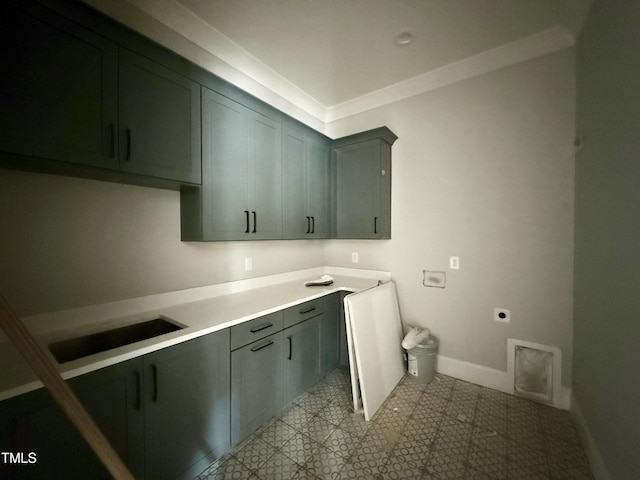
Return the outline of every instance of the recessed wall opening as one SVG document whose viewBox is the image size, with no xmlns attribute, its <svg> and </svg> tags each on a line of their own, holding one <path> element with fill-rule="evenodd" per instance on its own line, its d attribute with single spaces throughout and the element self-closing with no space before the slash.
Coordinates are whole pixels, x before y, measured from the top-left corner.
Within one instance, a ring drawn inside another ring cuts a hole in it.
<svg viewBox="0 0 640 480">
<path fill-rule="evenodd" d="M 561 350 L 556 347 L 513 339 L 508 339 L 508 372 L 512 390 L 515 395 L 556 406 L 561 406 L 561 367 L 562 357 Z"/>
</svg>

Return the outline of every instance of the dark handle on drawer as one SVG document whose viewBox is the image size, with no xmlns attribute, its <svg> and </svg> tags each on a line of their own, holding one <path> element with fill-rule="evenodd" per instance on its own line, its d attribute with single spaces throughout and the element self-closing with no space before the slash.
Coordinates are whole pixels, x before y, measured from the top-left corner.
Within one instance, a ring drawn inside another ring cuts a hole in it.
<svg viewBox="0 0 640 480">
<path fill-rule="evenodd" d="M 288 345 L 289 351 L 287 359 L 290 360 L 292 359 L 292 337 L 290 336 L 287 337 L 288 341 Z"/>
<path fill-rule="evenodd" d="M 315 310 L 316 310 L 316 306 L 313 306 L 306 309 L 299 311 L 299 314 L 304 314 L 309 313 Z"/>
<path fill-rule="evenodd" d="M 142 387 L 140 373 L 137 371 L 135 371 L 136 389 L 136 397 L 135 408 L 136 412 L 141 410 L 141 405 Z"/>
<path fill-rule="evenodd" d="M 157 367 L 154 365 L 151 366 L 152 372 L 153 385 L 152 396 L 152 400 L 153 402 L 157 402 L 158 398 L 158 384 Z"/>
<path fill-rule="evenodd" d="M 110 137 L 109 141 L 110 147 L 109 154 L 109 158 L 114 158 L 115 154 L 115 127 L 113 123 L 112 122 L 109 126 L 109 133 Z"/>
<path fill-rule="evenodd" d="M 307 234 L 311 233 L 311 220 L 310 222 L 311 217 L 307 216 L 306 215 L 307 223 Z"/>
<path fill-rule="evenodd" d="M 262 345 L 251 348 L 251 352 L 256 352 L 260 350 L 270 346 L 274 343 L 273 341 L 269 341 L 269 342 Z"/>
<path fill-rule="evenodd" d="M 249 233 L 250 229 L 250 224 L 249 213 L 251 213 L 247 210 L 244 211 L 246 218 L 246 228 L 245 233 Z"/>
<path fill-rule="evenodd" d="M 251 334 L 252 333 L 256 333 L 263 330 L 267 329 L 273 326 L 272 322 L 268 324 L 265 324 L 261 326 L 250 329 Z"/>
<path fill-rule="evenodd" d="M 257 216 L 256 211 L 252 211 L 253 219 L 253 228 L 252 233 L 256 233 L 257 225 Z"/>
<path fill-rule="evenodd" d="M 374 217 L 374 234 L 377 234 L 377 229 L 378 217 L 376 217 L 378 216 Z"/>
<path fill-rule="evenodd" d="M 131 129 L 127 128 L 126 130 L 125 128 L 126 142 L 126 150 L 125 161 L 128 161 L 127 162 L 131 160 Z"/>
<path fill-rule="evenodd" d="M 315 218 L 313 215 L 311 218 L 311 232 L 312 234 L 315 233 Z"/>
</svg>

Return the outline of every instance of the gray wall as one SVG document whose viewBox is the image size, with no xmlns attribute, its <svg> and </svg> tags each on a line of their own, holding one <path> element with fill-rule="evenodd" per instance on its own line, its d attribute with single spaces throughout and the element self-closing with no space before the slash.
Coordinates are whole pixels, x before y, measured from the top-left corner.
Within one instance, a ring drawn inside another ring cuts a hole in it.
<svg viewBox="0 0 640 480">
<path fill-rule="evenodd" d="M 336 137 L 386 124 L 399 138 L 393 146 L 392 197 L 392 239 L 388 241 L 330 241 L 326 253 L 328 265 L 351 267 L 351 252 L 359 252 L 359 268 L 390 270 L 397 286 L 403 321 L 428 327 L 440 340 L 440 353 L 446 357 L 507 372 L 507 338 L 557 346 L 563 350 L 563 382 L 568 388 L 571 378 L 572 330 L 574 178 L 573 138 L 575 127 L 575 59 L 573 49 L 565 49 L 327 124 L 328 135 Z M 446 289 L 423 287 L 422 269 L 447 271 Z M 493 321 L 493 307 L 510 308 L 513 317 L 510 325 Z M 460 256 L 460 270 L 448 270 L 451 255 Z"/>
<path fill-rule="evenodd" d="M 73 178 L 0 169 L 0 291 L 20 316 L 47 312 L 230 281 L 322 266 L 324 262 L 324 241 L 277 241 L 200 243 L 180 241 L 180 201 L 178 192 Z M 244 270 L 244 257 L 253 258 L 253 271 Z"/>
<path fill-rule="evenodd" d="M 585 137 L 585 145 L 576 158 L 576 206 L 574 360 L 573 393 L 591 435 L 613 480 L 640 479 L 640 158 L 640 2 L 625 0 L 595 2 L 578 44 L 577 65 L 577 132 Z"/>
</svg>

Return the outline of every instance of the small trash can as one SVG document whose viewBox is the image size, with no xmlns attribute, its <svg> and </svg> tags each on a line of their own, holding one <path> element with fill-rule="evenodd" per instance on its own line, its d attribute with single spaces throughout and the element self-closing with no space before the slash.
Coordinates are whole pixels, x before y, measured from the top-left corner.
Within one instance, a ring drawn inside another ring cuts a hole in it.
<svg viewBox="0 0 640 480">
<path fill-rule="evenodd" d="M 436 368 L 436 357 L 438 350 L 438 341 L 434 337 L 430 337 L 424 342 L 419 344 L 414 348 L 407 350 L 408 360 L 408 373 L 413 376 L 416 382 L 422 384 L 430 383 L 434 379 Z"/>
</svg>

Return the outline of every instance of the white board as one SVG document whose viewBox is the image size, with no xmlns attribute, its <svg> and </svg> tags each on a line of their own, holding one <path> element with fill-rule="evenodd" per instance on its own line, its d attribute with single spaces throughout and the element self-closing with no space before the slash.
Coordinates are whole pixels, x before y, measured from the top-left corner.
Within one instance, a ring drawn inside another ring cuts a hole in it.
<svg viewBox="0 0 640 480">
<path fill-rule="evenodd" d="M 378 286 L 346 296 L 344 300 L 348 331 L 351 337 L 348 341 L 352 375 L 352 388 L 354 396 L 354 406 L 358 405 L 357 392 L 359 386 L 366 421 L 371 419 L 404 375 L 405 371 L 404 352 L 401 346 L 403 334 L 395 286 L 392 281 Z"/>
</svg>

